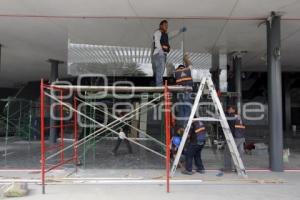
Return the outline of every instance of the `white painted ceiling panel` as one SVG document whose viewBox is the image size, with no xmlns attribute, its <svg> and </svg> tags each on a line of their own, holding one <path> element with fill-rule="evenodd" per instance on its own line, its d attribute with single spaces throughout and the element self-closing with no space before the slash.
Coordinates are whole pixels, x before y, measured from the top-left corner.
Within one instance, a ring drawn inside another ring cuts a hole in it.
<svg viewBox="0 0 300 200">
<path fill-rule="evenodd" d="M 243 58 L 244 70 L 265 70 L 266 36 L 264 24 L 258 28 L 260 20 L 235 20 L 238 18 L 265 18 L 272 10 L 284 12 L 283 18 L 300 18 L 300 0 L 185 0 L 129 0 L 42 0 L 0 0 L 0 43 L 4 45 L 3 49 L 2 66 L 0 74 L 0 86 L 11 86 L 16 83 L 47 78 L 50 70 L 49 64 L 45 60 L 52 58 L 67 61 L 67 38 L 77 43 L 117 46 L 127 46 L 143 48 L 149 48 L 152 43 L 152 35 L 162 17 L 180 18 L 185 17 L 197 18 L 210 17 L 219 19 L 169 19 L 170 30 L 178 29 L 184 25 L 188 28 L 184 38 L 186 51 L 202 53 L 217 51 L 224 53 L 239 50 L 245 50 L 249 51 Z M 282 64 L 284 70 L 300 70 L 300 60 L 298 54 L 300 50 L 300 20 L 289 21 L 282 20 Z M 102 17 L 112 17 L 121 16 L 129 18 L 115 19 L 95 19 L 88 18 L 82 19 L 72 19 L 71 16 Z M 172 48 L 177 49 L 181 48 L 182 35 L 171 41 Z M 23 17 L 19 15 L 52 15 L 52 18 L 46 17 Z M 66 65 L 61 65 L 62 76 L 66 76 Z M 236 19 L 227 22 L 226 17 L 232 17 Z M 136 17 L 135 20 L 129 17 Z M 12 15 L 10 17 L 3 15 Z"/>
<path fill-rule="evenodd" d="M 154 0 L 149 1 L 145 0 L 130 0 L 132 6 L 136 12 L 140 16 L 172 16 L 176 17 L 191 16 L 227 16 L 230 12 L 236 0 L 183 0 L 174 0 L 170 1 Z"/>
<path fill-rule="evenodd" d="M 243 16 L 248 17 L 267 17 L 269 12 L 274 11 L 286 11 L 293 7 L 297 6 L 299 9 L 299 4 L 300 4 L 299 0 L 238 0 L 238 2 L 232 16 L 235 17 L 239 17 Z M 289 12 L 289 16 L 299 16 L 297 12 L 293 13 Z"/>
</svg>

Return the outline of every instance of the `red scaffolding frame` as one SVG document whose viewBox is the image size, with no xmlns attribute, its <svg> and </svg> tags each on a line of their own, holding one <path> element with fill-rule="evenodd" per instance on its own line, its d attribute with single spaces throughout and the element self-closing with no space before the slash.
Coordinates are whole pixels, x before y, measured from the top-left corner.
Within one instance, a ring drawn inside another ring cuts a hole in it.
<svg viewBox="0 0 300 200">
<path fill-rule="evenodd" d="M 168 194 L 170 191 L 170 147 L 171 149 L 170 140 L 170 124 L 171 120 L 170 117 L 171 112 L 170 107 L 171 102 L 170 101 L 170 96 L 167 84 L 167 80 L 165 83 L 164 90 L 165 110 L 165 134 L 166 134 L 165 138 L 166 142 L 166 190 Z"/>
<path fill-rule="evenodd" d="M 46 177 L 46 173 L 67 163 L 73 162 L 76 167 L 77 172 L 78 156 L 78 121 L 77 100 L 75 94 L 73 94 L 73 103 L 72 107 L 73 119 L 73 124 L 68 124 L 64 124 L 64 116 L 63 107 L 64 109 L 63 100 L 64 92 L 69 90 L 68 89 L 50 85 L 45 84 L 42 78 L 40 85 L 40 104 L 41 136 L 41 175 L 42 193 L 45 194 Z M 170 93 L 169 88 L 166 81 L 163 88 L 165 119 L 165 135 L 166 155 L 165 159 L 166 171 L 166 191 L 170 193 L 170 119 L 170 103 Z M 45 108 L 51 109 L 51 106 L 47 106 L 45 103 L 45 89 L 57 91 L 60 93 L 59 99 L 60 101 L 59 105 L 60 125 L 56 125 L 51 127 L 45 127 Z M 71 158 L 65 159 L 64 152 L 64 128 L 72 126 L 73 125 L 73 136 L 74 140 L 73 147 L 73 157 Z M 50 128 L 60 128 L 60 144 L 51 146 L 46 148 L 45 135 L 45 130 Z M 60 162 L 51 167 L 46 170 L 46 155 L 47 151 L 53 150 L 58 149 L 60 153 Z"/>
<path fill-rule="evenodd" d="M 40 84 L 40 114 L 41 148 L 41 175 L 42 193 L 45 194 L 46 173 L 63 165 L 67 163 L 73 162 L 75 166 L 77 172 L 78 157 L 78 153 L 77 144 L 78 136 L 77 113 L 73 111 L 73 124 L 64 124 L 64 107 L 62 103 L 59 104 L 59 115 L 60 121 L 59 125 L 45 127 L 45 114 L 46 112 L 45 107 L 48 108 L 50 113 L 51 106 L 45 105 L 45 89 L 48 89 L 56 91 L 60 93 L 59 97 L 60 101 L 63 101 L 64 89 L 57 88 L 53 86 L 44 84 L 43 78 Z M 46 169 L 46 155 L 47 151 L 61 150 L 64 149 L 64 129 L 73 125 L 73 156 L 70 158 L 65 158 L 64 150 L 60 152 L 60 158 L 59 162 L 52 166 Z M 45 129 L 59 128 L 60 141 L 59 144 L 51 145 L 46 146 L 45 137 Z M 77 110 L 77 101 L 74 95 L 73 102 L 73 108 Z"/>
</svg>

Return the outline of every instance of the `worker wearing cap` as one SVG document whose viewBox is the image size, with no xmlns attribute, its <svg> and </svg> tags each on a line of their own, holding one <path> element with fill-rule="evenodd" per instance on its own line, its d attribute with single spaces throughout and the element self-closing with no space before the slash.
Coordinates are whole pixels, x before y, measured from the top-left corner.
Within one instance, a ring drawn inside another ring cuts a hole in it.
<svg viewBox="0 0 300 200">
<path fill-rule="evenodd" d="M 187 30 L 186 27 L 181 28 L 180 30 L 169 33 L 168 32 L 168 20 L 164 20 L 160 22 L 159 29 L 154 33 L 153 40 L 153 48 L 152 65 L 155 82 L 156 86 L 162 86 L 163 84 L 163 74 L 164 74 L 167 57 L 167 55 L 170 51 L 170 47 L 169 40 L 173 39 L 174 37 Z"/>
<path fill-rule="evenodd" d="M 195 162 L 195 164 L 197 168 L 197 172 L 202 174 L 205 173 L 205 169 L 202 162 L 201 153 L 206 141 L 206 134 L 207 136 L 206 130 L 204 124 L 200 121 L 194 121 L 191 126 L 190 131 L 188 137 L 187 152 L 186 150 L 185 170 L 181 172 L 184 174 L 191 175 L 193 174 L 192 170 L 193 164 L 193 159 Z"/>
<path fill-rule="evenodd" d="M 179 123 L 182 127 L 185 127 L 188 119 L 191 112 L 192 104 L 191 93 L 187 91 L 186 92 L 180 93 L 177 94 L 178 109 L 178 113 L 177 115 Z M 183 86 L 187 86 L 192 87 L 193 85 L 192 72 L 192 64 L 190 60 L 188 54 L 184 55 L 184 61 L 185 65 L 180 65 L 176 68 L 175 73 L 175 75 L 176 85 Z"/>
<path fill-rule="evenodd" d="M 229 106 L 227 110 L 227 120 L 231 131 L 233 136 L 238 150 L 240 154 L 243 154 L 244 152 L 245 134 L 245 127 L 243 124 L 240 116 L 236 114 L 236 110 L 234 106 Z"/>
<path fill-rule="evenodd" d="M 227 121 L 236 144 L 238 151 L 240 155 L 243 155 L 244 151 L 245 135 L 245 127 L 243 124 L 240 116 L 236 114 L 236 109 L 235 107 L 230 105 L 230 106 L 227 107 L 227 111 L 226 113 L 227 117 Z M 231 157 L 230 152 L 227 145 L 225 146 L 224 157 L 224 166 L 226 171 L 232 170 L 230 169 L 232 168 L 231 161 Z"/>
</svg>

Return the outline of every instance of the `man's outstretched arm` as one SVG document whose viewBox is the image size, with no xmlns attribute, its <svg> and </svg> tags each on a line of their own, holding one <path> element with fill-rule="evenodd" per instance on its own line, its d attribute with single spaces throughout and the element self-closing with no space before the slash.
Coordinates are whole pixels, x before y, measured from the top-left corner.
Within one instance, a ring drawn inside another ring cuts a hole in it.
<svg viewBox="0 0 300 200">
<path fill-rule="evenodd" d="M 186 27 L 182 27 L 181 29 L 173 31 L 168 33 L 169 39 L 170 40 L 174 39 L 176 37 L 182 33 L 187 31 L 187 28 Z"/>
</svg>

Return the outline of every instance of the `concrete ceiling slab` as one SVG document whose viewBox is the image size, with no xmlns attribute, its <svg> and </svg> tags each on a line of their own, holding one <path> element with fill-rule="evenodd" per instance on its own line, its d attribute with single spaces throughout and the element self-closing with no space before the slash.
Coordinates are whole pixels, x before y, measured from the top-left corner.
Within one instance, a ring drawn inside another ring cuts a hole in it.
<svg viewBox="0 0 300 200">
<path fill-rule="evenodd" d="M 204 53 L 202 52 L 220 51 L 224 53 L 239 50 L 245 50 L 249 51 L 243 58 L 244 70 L 266 70 L 265 60 L 266 40 L 265 26 L 256 27 L 261 21 L 253 18 L 265 18 L 272 10 L 284 12 L 283 18 L 299 18 L 300 0 L 294 0 L 193 0 L 184 1 L 180 0 L 113 0 L 84 0 L 50 0 L 41 1 L 33 0 L 0 0 L 0 42 L 3 46 L 2 69 L 0 73 L 0 86 L 12 86 L 16 83 L 47 78 L 50 68 L 46 60 L 52 58 L 67 61 L 67 44 L 68 38 L 77 43 L 82 43 L 102 45 L 147 47 L 151 46 L 153 33 L 162 17 L 170 18 L 170 30 L 178 29 L 184 25 L 188 27 L 188 31 L 185 35 L 185 45 L 188 51 Z M 284 70 L 300 70 L 300 61 L 296 53 L 300 51 L 300 20 L 282 20 L 282 64 Z M 177 49 L 181 47 L 182 35 L 171 42 L 172 47 Z M 66 65 L 61 66 L 61 75 L 66 77 Z M 227 20 L 228 16 L 235 20 Z"/>
</svg>

